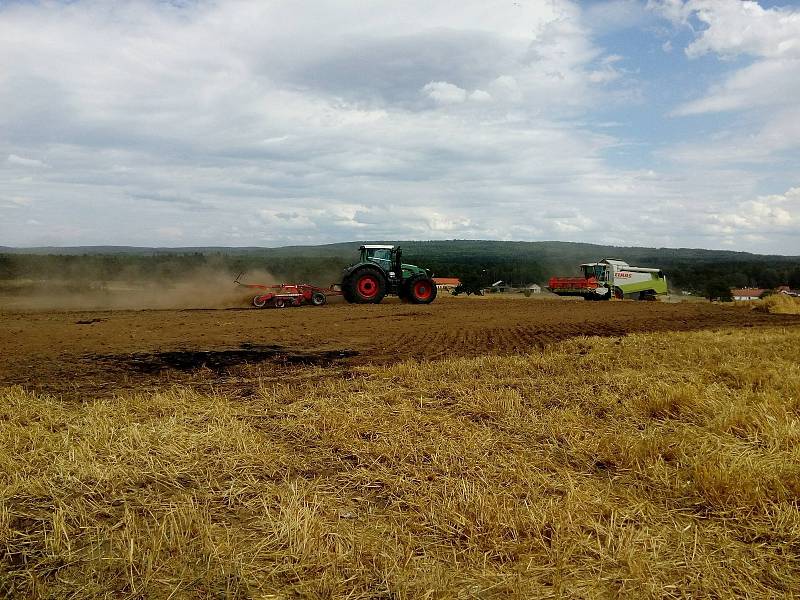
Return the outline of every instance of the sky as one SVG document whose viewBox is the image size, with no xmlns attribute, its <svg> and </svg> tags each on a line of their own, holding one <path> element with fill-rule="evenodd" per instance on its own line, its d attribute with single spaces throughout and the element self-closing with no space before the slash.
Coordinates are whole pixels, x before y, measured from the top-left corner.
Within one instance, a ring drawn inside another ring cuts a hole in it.
<svg viewBox="0 0 800 600">
<path fill-rule="evenodd" d="M 447 239 L 556 240 L 622 245 L 711 248 L 800 255 L 800 2 L 717 0 L 503 0 L 236 0 L 40 1 L 0 0 L 0 245 L 278 246 L 369 239 Z"/>
</svg>

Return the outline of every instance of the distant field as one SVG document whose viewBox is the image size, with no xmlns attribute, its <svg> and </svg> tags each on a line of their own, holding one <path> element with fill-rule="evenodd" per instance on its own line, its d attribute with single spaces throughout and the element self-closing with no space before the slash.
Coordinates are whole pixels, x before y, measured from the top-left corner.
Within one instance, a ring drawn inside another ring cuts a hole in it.
<svg viewBox="0 0 800 600">
<path fill-rule="evenodd" d="M 0 310 L 0 596 L 160 598 L 427 598 L 792 597 L 800 585 L 800 322 L 796 303 L 778 299 L 751 307 L 695 303 L 592 302 L 493 297 L 441 299 L 426 307 L 391 301 L 373 307 L 342 304 L 281 310 Z"/>
</svg>

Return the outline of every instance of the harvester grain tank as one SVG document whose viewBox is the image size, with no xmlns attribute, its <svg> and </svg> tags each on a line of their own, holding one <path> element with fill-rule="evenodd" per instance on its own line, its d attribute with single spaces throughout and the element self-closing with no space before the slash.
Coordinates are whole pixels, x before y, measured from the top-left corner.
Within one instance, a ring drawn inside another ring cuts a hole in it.
<svg viewBox="0 0 800 600">
<path fill-rule="evenodd" d="M 632 298 L 643 300 L 655 300 L 658 295 L 666 294 L 668 289 L 666 278 L 661 269 L 631 266 L 621 260 L 608 258 L 594 263 L 587 263 L 580 265 L 584 277 L 554 277 L 549 280 L 548 289 L 555 294 L 563 296 L 579 296 L 589 300 L 602 300 Z"/>
</svg>

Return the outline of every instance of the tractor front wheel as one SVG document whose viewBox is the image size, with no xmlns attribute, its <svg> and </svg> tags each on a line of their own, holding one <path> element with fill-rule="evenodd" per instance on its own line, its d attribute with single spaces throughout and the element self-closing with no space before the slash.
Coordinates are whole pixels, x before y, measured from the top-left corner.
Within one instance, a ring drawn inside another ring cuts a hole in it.
<svg viewBox="0 0 800 600">
<path fill-rule="evenodd" d="M 406 283 L 404 297 L 413 304 L 429 304 L 436 298 L 437 292 L 437 288 L 434 281 L 430 278 L 425 276 L 417 276 L 412 278 Z"/>
<path fill-rule="evenodd" d="M 380 303 L 385 296 L 387 286 L 385 276 L 377 269 L 366 267 L 358 269 L 349 276 L 342 286 L 345 291 L 345 297 L 348 301 L 358 303 Z"/>
</svg>

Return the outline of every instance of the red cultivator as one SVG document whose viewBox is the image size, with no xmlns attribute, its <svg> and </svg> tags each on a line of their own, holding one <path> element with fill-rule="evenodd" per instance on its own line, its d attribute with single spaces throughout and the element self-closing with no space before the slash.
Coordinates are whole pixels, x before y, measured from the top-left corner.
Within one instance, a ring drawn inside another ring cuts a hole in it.
<svg viewBox="0 0 800 600">
<path fill-rule="evenodd" d="M 240 286 L 258 290 L 262 292 L 252 298 L 252 305 L 257 308 L 273 308 L 298 307 L 304 304 L 309 304 L 315 306 L 321 306 L 327 303 L 327 295 L 341 295 L 340 291 L 313 286 L 309 284 L 288 284 L 284 283 L 272 285 L 252 284 L 246 284 L 239 281 L 241 274 L 234 282 Z"/>
</svg>

